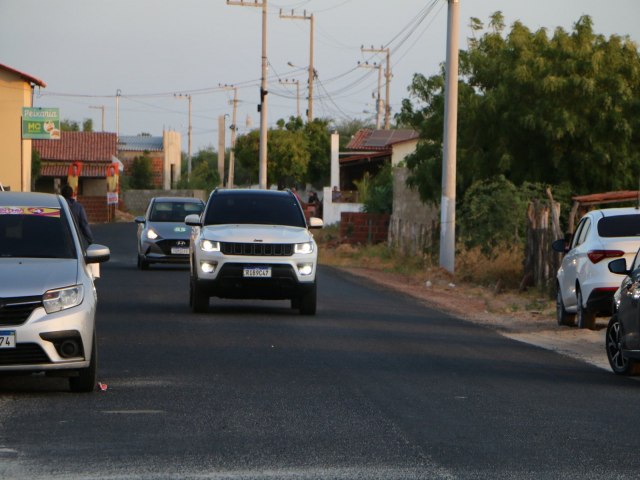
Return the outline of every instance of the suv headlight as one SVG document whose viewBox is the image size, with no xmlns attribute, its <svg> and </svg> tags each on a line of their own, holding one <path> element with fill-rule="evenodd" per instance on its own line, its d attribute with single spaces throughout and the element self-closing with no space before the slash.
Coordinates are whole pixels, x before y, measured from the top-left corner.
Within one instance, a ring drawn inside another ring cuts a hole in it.
<svg viewBox="0 0 640 480">
<path fill-rule="evenodd" d="M 303 254 L 309 254 L 313 252 L 314 250 L 313 242 L 304 242 L 306 243 L 295 244 L 294 247 L 294 253 Z"/>
<path fill-rule="evenodd" d="M 200 241 L 200 249 L 206 252 L 219 252 L 220 250 L 220 242 L 203 239 L 203 240 Z"/>
<path fill-rule="evenodd" d="M 43 305 L 47 313 L 52 313 L 77 306 L 83 302 L 84 290 L 82 285 L 76 285 L 76 286 L 52 290 L 47 291 L 43 296 Z"/>
</svg>

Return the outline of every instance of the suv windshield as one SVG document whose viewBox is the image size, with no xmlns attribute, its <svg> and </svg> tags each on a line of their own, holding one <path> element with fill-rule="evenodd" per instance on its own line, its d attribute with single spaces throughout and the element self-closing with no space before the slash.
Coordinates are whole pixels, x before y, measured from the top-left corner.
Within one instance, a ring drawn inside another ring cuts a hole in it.
<svg viewBox="0 0 640 480">
<path fill-rule="evenodd" d="M 191 202 L 164 202 L 158 201 L 153 205 L 149 220 L 153 222 L 184 222 L 185 216 L 192 214 L 200 214 L 204 208 L 203 204 Z"/>
<path fill-rule="evenodd" d="M 640 236 L 640 214 L 632 214 L 630 215 L 620 215 L 601 218 L 598 223 L 598 234 L 602 237 L 633 237 Z"/>
<path fill-rule="evenodd" d="M 62 210 L 53 208 L 3 207 L 0 211 L 0 257 L 65 258 L 76 258 L 76 253 L 72 235 Z"/>
<path fill-rule="evenodd" d="M 224 193 L 214 194 L 209 203 L 204 221 L 204 225 L 235 224 L 279 225 L 306 228 L 306 223 L 298 203 L 292 195 L 284 194 L 262 193 L 252 192 L 250 193 Z"/>
</svg>

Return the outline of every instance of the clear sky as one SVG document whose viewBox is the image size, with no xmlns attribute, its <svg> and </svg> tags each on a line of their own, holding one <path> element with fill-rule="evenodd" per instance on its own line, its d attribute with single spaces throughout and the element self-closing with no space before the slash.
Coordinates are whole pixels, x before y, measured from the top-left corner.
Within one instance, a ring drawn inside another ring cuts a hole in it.
<svg viewBox="0 0 640 480">
<path fill-rule="evenodd" d="M 59 0 L 52 2 L 37 0 L 0 0 L 0 63 L 43 80 L 48 86 L 36 94 L 34 106 L 60 107 L 61 117 L 81 122 L 92 117 L 95 130 L 101 130 L 101 109 L 89 107 L 105 107 L 106 131 L 116 132 L 116 91 L 120 91 L 120 135 L 136 135 L 144 131 L 158 137 L 164 128 L 178 130 L 183 134 L 183 151 L 187 150 L 188 102 L 173 94 L 192 94 L 193 153 L 210 145 L 217 149 L 218 116 L 232 113 L 231 92 L 218 87 L 221 83 L 238 85 L 238 125 L 240 134 L 259 126 L 258 102 L 261 71 L 261 8 L 227 5 L 225 0 Z M 435 74 L 446 55 L 447 0 L 268 0 L 268 43 L 269 77 L 268 124 L 296 113 L 296 85 L 282 85 L 279 80 L 299 80 L 302 117 L 307 107 L 307 67 L 309 63 L 309 20 L 280 19 L 279 12 L 301 16 L 313 13 L 315 26 L 314 65 L 319 78 L 314 88 L 314 115 L 339 121 L 349 118 L 375 119 L 375 99 L 378 82 L 377 70 L 358 67 L 358 62 L 380 62 L 383 58 L 361 51 L 361 46 L 390 47 L 392 72 L 391 111 L 397 113 L 414 73 Z M 561 27 L 569 31 L 582 14 L 591 15 L 596 33 L 626 35 L 640 45 L 640 0 L 460 0 L 460 48 L 466 48 L 470 16 L 487 22 L 491 13 L 501 10 L 508 28 L 517 19 L 532 30 Z"/>
</svg>

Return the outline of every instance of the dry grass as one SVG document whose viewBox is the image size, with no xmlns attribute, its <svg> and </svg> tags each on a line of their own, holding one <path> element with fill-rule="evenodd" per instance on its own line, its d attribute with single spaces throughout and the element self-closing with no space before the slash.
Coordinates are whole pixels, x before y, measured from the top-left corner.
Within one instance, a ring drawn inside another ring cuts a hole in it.
<svg viewBox="0 0 640 480">
<path fill-rule="evenodd" d="M 523 252 L 514 246 L 497 249 L 493 255 L 487 256 L 478 249 L 462 249 L 456 252 L 456 270 L 455 275 L 439 267 L 437 258 L 401 255 L 387 248 L 386 244 L 354 246 L 340 243 L 338 228 L 331 226 L 315 233 L 319 247 L 319 263 L 341 268 L 366 269 L 371 272 L 371 277 L 379 277 L 380 272 L 384 273 L 389 281 L 393 280 L 407 286 L 426 289 L 435 292 L 450 292 L 452 289 L 465 292 L 465 298 L 480 300 L 484 312 L 523 314 L 531 313 L 553 315 L 554 304 L 547 295 L 534 289 L 524 292 L 519 292 L 519 286 L 522 279 Z M 467 301 L 458 296 L 456 301 Z"/>
</svg>

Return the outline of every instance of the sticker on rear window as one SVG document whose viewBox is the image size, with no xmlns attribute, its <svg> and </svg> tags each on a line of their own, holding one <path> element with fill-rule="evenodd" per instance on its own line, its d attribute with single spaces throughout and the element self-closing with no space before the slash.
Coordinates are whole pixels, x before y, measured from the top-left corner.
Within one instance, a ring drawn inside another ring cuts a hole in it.
<svg viewBox="0 0 640 480">
<path fill-rule="evenodd" d="M 41 216 L 59 218 L 60 216 L 60 208 L 32 207 L 8 206 L 10 207 L 0 207 L 0 215 L 24 215 Z"/>
</svg>

